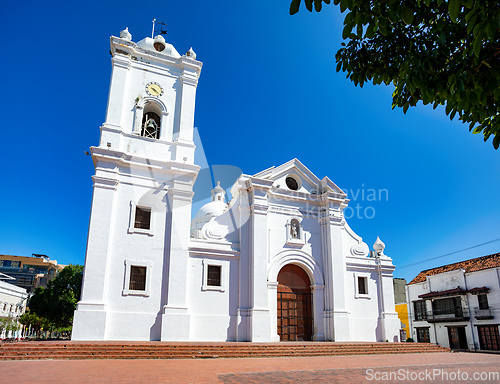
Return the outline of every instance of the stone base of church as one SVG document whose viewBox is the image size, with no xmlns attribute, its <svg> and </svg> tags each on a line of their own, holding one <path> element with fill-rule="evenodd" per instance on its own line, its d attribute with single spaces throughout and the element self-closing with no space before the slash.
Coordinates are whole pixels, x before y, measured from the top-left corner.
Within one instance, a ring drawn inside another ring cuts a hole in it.
<svg viewBox="0 0 500 384">
<path fill-rule="evenodd" d="M 161 319 L 161 341 L 190 341 L 190 317 L 187 308 L 175 307 L 169 307 L 165 306 Z"/>
<path fill-rule="evenodd" d="M 406 341 L 404 340 L 399 340 L 399 331 L 401 327 L 401 323 L 396 312 L 392 313 L 393 312 L 388 312 L 381 314 L 379 319 L 380 329 L 383 330 L 383 334 L 380 335 L 378 341 L 386 341 L 393 342 Z"/>
<path fill-rule="evenodd" d="M 251 320 L 250 341 L 255 342 L 270 342 L 271 340 L 270 317 L 269 310 L 265 309 L 252 309 L 251 312 Z"/>
<path fill-rule="evenodd" d="M 107 312 L 103 310 L 105 306 L 102 304 L 79 304 L 79 309 L 75 311 L 74 316 L 71 340 L 79 340 L 77 341 L 89 340 L 96 341 L 101 340 L 105 340 L 105 335 Z"/>
<path fill-rule="evenodd" d="M 350 341 L 351 337 L 350 336 L 350 322 L 348 313 L 344 311 L 333 311 L 332 315 L 333 323 L 333 341 L 339 342 L 343 342 Z"/>
</svg>

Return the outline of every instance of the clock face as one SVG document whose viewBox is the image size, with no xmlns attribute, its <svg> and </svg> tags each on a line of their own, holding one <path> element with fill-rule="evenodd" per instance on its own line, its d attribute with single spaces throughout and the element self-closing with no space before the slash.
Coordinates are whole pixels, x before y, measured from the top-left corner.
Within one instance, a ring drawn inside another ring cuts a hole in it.
<svg viewBox="0 0 500 384">
<path fill-rule="evenodd" d="M 146 86 L 146 91 L 149 95 L 154 96 L 159 96 L 163 95 L 163 89 L 159 83 L 155 82 L 149 82 Z"/>
</svg>

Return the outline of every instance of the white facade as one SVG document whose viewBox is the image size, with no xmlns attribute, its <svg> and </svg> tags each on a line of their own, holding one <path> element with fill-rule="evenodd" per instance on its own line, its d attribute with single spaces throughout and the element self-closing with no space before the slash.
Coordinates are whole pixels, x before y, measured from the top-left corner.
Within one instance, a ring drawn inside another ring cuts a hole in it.
<svg viewBox="0 0 500 384">
<path fill-rule="evenodd" d="M 500 269 L 497 262 L 497 266 L 488 268 L 468 271 L 473 263 L 457 263 L 457 268 L 434 274 L 430 271 L 423 281 L 408 284 L 407 289 L 409 313 L 412 337 L 416 342 L 428 337 L 430 342 L 454 349 L 468 349 L 472 350 L 487 349 L 500 349 L 499 325 L 500 313 Z M 467 261 L 473 262 L 482 258 Z"/>
<path fill-rule="evenodd" d="M 111 47 L 113 68 L 106 121 L 101 128 L 100 146 L 90 148 L 96 170 L 81 300 L 75 313 L 72 339 L 77 340 L 249 341 L 279 341 L 278 323 L 282 324 L 280 273 L 285 266 L 296 265 L 308 276 L 305 297 L 310 297 L 310 338 L 314 340 L 359 341 L 396 341 L 400 324 L 394 308 L 392 273 L 394 269 L 391 258 L 383 254 L 384 244 L 377 240 L 374 253 L 346 223 L 343 212 L 348 203 L 345 193 L 326 177 L 320 180 L 296 159 L 253 175 L 241 175 L 231 189 L 232 200 L 226 204 L 224 190 L 218 186 L 212 192 L 212 201 L 203 207 L 191 222 L 192 188 L 200 167 L 194 163 L 193 133 L 195 94 L 201 66 L 192 49 L 181 57 L 173 47 L 157 38 L 147 38 L 135 44 L 124 30 L 121 38 L 111 37 Z"/>
<path fill-rule="evenodd" d="M 28 296 L 26 289 L 14 285 L 0 280 L 0 318 L 13 318 L 17 323 L 17 318 L 25 312 Z M 9 338 L 14 338 L 19 337 L 20 330 L 13 332 L 12 331 L 6 332 L 4 329 L 0 334 L 0 339 Z"/>
</svg>

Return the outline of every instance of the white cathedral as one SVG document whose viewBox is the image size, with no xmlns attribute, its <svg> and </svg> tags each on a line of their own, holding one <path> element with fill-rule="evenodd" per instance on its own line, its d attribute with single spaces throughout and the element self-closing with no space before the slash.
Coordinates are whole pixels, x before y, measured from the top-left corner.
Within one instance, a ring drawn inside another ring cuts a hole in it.
<svg viewBox="0 0 500 384">
<path fill-rule="evenodd" d="M 225 190 L 217 185 L 212 191 L 212 201 L 202 207 L 192 220 L 193 186 L 201 167 L 194 162 L 195 146 L 193 142 L 195 95 L 202 64 L 191 49 L 183 56 L 160 35 L 134 43 L 127 29 L 117 37 L 111 37 L 112 71 L 106 119 L 102 126 L 99 146 L 91 148 L 95 170 L 93 195 L 81 300 L 74 315 L 73 340 L 243 341 L 268 342 L 304 340 L 325 341 L 397 341 L 400 325 L 394 306 L 392 259 L 384 254 L 384 245 L 378 238 L 372 251 L 348 225 L 342 212 L 348 205 L 347 195 L 327 177 L 320 179 L 296 159 L 253 175 L 241 174 L 230 190 L 232 198 L 226 203 Z"/>
</svg>

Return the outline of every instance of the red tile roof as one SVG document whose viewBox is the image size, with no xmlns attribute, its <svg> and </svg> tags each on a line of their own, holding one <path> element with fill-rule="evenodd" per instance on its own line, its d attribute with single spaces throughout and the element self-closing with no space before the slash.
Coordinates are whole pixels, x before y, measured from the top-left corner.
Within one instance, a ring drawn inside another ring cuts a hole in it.
<svg viewBox="0 0 500 384">
<path fill-rule="evenodd" d="M 491 268 L 500 267 L 500 253 L 495 253 L 497 254 L 493 254 L 472 259 L 450 264 L 439 267 L 426 270 L 419 273 L 409 284 L 413 284 L 422 282 L 426 281 L 426 277 L 434 275 L 459 269 L 464 269 L 468 273 L 482 270 Z"/>
</svg>

